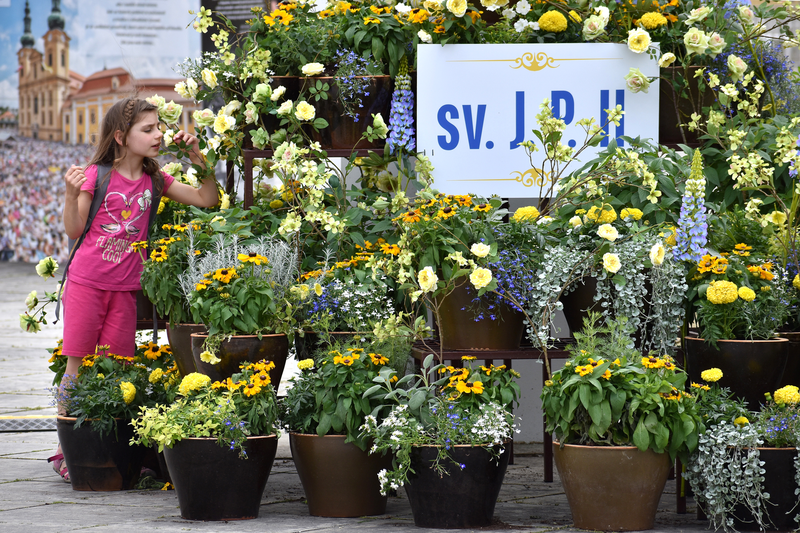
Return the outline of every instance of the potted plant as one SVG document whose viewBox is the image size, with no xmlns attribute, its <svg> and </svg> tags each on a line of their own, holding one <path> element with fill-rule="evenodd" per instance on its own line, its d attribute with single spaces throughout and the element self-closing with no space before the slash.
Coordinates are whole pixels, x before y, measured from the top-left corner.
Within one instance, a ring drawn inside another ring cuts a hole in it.
<svg viewBox="0 0 800 533">
<path fill-rule="evenodd" d="M 128 444 L 133 434 L 132 421 L 138 417 L 140 408 L 170 402 L 174 396 L 177 370 L 168 347 L 151 343 L 139 346 L 134 359 L 107 353 L 101 346 L 98 353 L 84 357 L 77 376 L 69 379 L 60 379 L 66 367 L 66 357 L 58 349 L 53 352 L 51 369 L 56 372 L 56 400 L 66 415 L 58 417 L 57 426 L 59 440 L 69 472 L 73 490 L 90 491 L 132 490 L 138 481 L 147 448 Z"/>
<path fill-rule="evenodd" d="M 575 333 L 575 343 L 568 348 L 571 355 L 563 369 L 556 371 L 546 383 L 541 395 L 547 432 L 554 433 L 554 454 L 557 468 L 568 499 L 576 528 L 608 531 L 652 529 L 657 507 L 672 462 L 677 456 L 685 461 L 696 446 L 703 423 L 692 397 L 685 393 L 686 374 L 678 368 L 670 357 L 654 354 L 643 356 L 633 348 L 625 317 L 620 317 L 598 325 L 601 316 L 593 312 L 588 316 L 582 331 Z"/>
<path fill-rule="evenodd" d="M 259 511 L 261 498 L 269 476 L 277 448 L 277 411 L 275 394 L 270 375 L 275 363 L 263 360 L 243 364 L 239 372 L 225 380 L 212 382 L 208 376 L 193 372 L 182 379 L 178 388 L 179 398 L 171 405 L 158 405 L 142 410 L 140 417 L 133 423 L 136 435 L 133 441 L 148 446 L 157 445 L 159 452 L 163 452 L 178 496 L 182 518 L 194 520 L 224 520 L 257 518 Z"/>
<path fill-rule="evenodd" d="M 189 303 L 193 319 L 208 326 L 208 334 L 192 333 L 192 348 L 197 369 L 216 380 L 223 380 L 237 371 L 242 362 L 266 359 L 275 363 L 271 373 L 274 382 L 279 382 L 288 352 L 289 344 L 286 332 L 290 330 L 293 319 L 293 306 L 289 303 L 291 286 L 295 283 L 298 260 L 297 251 L 284 242 L 261 236 L 255 244 L 243 245 L 238 236 L 217 235 L 204 255 L 195 256 L 194 240 L 190 232 L 188 269 L 180 277 L 181 287 Z"/>
<path fill-rule="evenodd" d="M 281 420 L 289 430 L 292 455 L 308 501 L 309 513 L 314 516 L 351 517 L 384 514 L 387 501 L 378 482 L 378 472 L 391 466 L 390 454 L 368 455 L 370 440 L 361 434 L 360 429 L 366 417 L 371 415 L 381 419 L 385 408 L 381 395 L 364 396 L 383 367 L 392 367 L 390 359 L 381 353 L 379 346 L 368 342 L 349 341 L 335 344 L 329 349 L 323 348 L 315 359 L 304 359 L 298 363 L 301 373 L 292 379 L 286 396 L 281 402 Z"/>
<path fill-rule="evenodd" d="M 715 529 L 755 531 L 788 531 L 798 529 L 795 509 L 798 503 L 798 446 L 800 442 L 800 429 L 797 422 L 797 412 L 800 395 L 796 386 L 787 386 L 765 395 L 766 401 L 758 412 L 749 412 L 730 397 L 729 393 L 720 387 L 726 376 L 717 367 L 704 370 L 702 377 L 712 385 L 698 385 L 701 395 L 700 402 L 705 412 L 716 418 L 700 436 L 698 446 L 687 465 L 686 475 L 699 506 L 710 520 Z"/>
<path fill-rule="evenodd" d="M 728 385 L 734 394 L 746 400 L 752 410 L 756 410 L 765 392 L 776 389 L 781 381 L 788 356 L 788 340 L 775 337 L 777 330 L 785 322 L 789 312 L 788 302 L 790 287 L 782 281 L 783 269 L 768 252 L 768 239 L 760 236 L 762 228 L 758 222 L 747 220 L 745 212 L 739 209 L 724 213 L 712 222 L 710 248 L 691 267 L 689 273 L 690 287 L 688 298 L 691 314 L 699 326 L 699 337 L 686 335 L 684 340 L 687 370 L 693 380 L 699 381 L 699 372 L 709 366 L 720 368 L 725 374 Z"/>
<path fill-rule="evenodd" d="M 394 456 L 392 469 L 381 471 L 378 476 L 383 494 L 404 487 L 411 504 L 415 525 L 419 527 L 450 528 L 470 528 L 483 527 L 491 525 L 495 506 L 509 460 L 509 445 L 514 427 L 511 409 L 519 396 L 519 388 L 514 380 L 520 374 L 503 366 L 475 367 L 473 356 L 463 356 L 463 368 L 434 364 L 434 353 L 424 359 L 420 374 L 404 376 L 394 383 L 394 371 L 385 367 L 376 379 L 376 385 L 365 392 L 365 399 L 375 395 L 384 396 L 391 410 L 383 420 L 368 415 L 362 428 L 364 437 L 374 441 L 369 453 L 391 452 Z"/>
</svg>

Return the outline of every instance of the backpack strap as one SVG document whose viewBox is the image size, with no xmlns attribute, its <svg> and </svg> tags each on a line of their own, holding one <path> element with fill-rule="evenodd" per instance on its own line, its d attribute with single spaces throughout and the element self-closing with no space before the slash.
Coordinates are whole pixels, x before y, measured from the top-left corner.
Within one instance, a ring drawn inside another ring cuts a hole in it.
<svg viewBox="0 0 800 533">
<path fill-rule="evenodd" d="M 85 227 L 82 234 L 71 248 L 69 257 L 65 266 L 60 286 L 58 292 L 54 324 L 60 319 L 60 302 L 67 273 L 72 260 L 76 251 L 83 241 L 88 232 L 95 217 L 99 210 L 103 200 L 105 198 L 110 180 L 110 173 L 113 168 L 109 165 L 97 165 L 97 181 Z"/>
</svg>

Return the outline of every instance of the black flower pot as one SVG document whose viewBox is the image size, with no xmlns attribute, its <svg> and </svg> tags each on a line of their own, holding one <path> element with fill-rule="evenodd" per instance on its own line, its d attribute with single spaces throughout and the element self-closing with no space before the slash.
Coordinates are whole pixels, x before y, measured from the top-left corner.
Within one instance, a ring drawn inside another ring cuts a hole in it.
<svg viewBox="0 0 800 533">
<path fill-rule="evenodd" d="M 766 531 L 794 531 L 799 527 L 794 518 L 799 513 L 795 507 L 798 497 L 794 492 L 798 487 L 795 477 L 795 466 L 794 461 L 798 451 L 794 448 L 759 448 L 760 459 L 763 463 L 764 473 L 764 485 L 763 490 L 770 495 L 769 502 L 766 506 Z M 752 515 L 741 505 L 734 508 L 734 529 L 741 531 L 760 531 L 759 526 Z"/>
<path fill-rule="evenodd" d="M 413 448 L 411 456 L 411 467 L 416 474 L 410 474 L 405 488 L 412 510 L 415 526 L 420 527 L 450 529 L 478 528 L 491 525 L 497 500 L 507 468 L 511 450 L 507 446 L 497 461 L 487 448 L 479 446 L 454 446 L 451 450 L 454 461 L 446 460 L 439 463 L 448 473 L 440 475 L 433 466 L 439 448 L 432 446 Z"/>
</svg>

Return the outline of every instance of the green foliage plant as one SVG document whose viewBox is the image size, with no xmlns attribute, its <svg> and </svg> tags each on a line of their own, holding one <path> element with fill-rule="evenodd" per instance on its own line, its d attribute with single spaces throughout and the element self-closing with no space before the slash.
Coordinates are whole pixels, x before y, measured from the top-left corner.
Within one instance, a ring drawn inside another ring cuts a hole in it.
<svg viewBox="0 0 800 533">
<path fill-rule="evenodd" d="M 248 363 L 241 366 L 240 371 L 224 381 L 211 382 L 209 377 L 196 373 L 189 374 L 183 378 L 178 388 L 179 399 L 169 404 L 161 404 L 142 409 L 140 417 L 132 422 L 136 432 L 132 443 L 148 446 L 157 445 L 159 452 L 184 439 L 207 437 L 216 438 L 220 446 L 235 451 L 243 458 L 247 457 L 245 447 L 247 436 L 270 435 L 277 433 L 277 409 L 275 393 L 269 374 L 274 364 L 263 360 L 255 363 Z"/>
<path fill-rule="evenodd" d="M 366 417 L 371 415 L 381 420 L 387 408 L 381 395 L 377 394 L 365 396 L 365 392 L 373 387 L 373 381 L 390 362 L 388 357 L 373 351 L 372 345 L 359 342 L 351 342 L 335 345 L 316 357 L 316 362 L 310 358 L 297 363 L 302 372 L 291 380 L 291 386 L 281 404 L 281 420 L 292 431 L 305 434 L 330 435 L 346 435 L 345 442 L 351 442 L 363 450 L 367 449 L 370 440 L 359 431 Z"/>
<path fill-rule="evenodd" d="M 568 348 L 572 355 L 563 368 L 555 372 L 546 383 L 541 395 L 547 432 L 552 432 L 559 443 L 604 446 L 634 446 L 643 451 L 650 449 L 657 453 L 668 453 L 672 459 L 679 457 L 685 460 L 697 446 L 699 432 L 704 428 L 692 397 L 683 391 L 687 377 L 668 356 L 643 356 L 633 348 L 624 317 L 600 324 L 600 314 L 590 312 L 582 331 L 575 333 L 575 343 Z"/>
</svg>

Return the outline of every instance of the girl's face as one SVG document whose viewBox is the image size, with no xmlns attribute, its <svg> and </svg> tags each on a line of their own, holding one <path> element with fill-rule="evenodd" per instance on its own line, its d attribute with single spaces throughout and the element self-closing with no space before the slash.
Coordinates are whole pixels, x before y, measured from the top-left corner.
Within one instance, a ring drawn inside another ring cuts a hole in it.
<svg viewBox="0 0 800 533">
<path fill-rule="evenodd" d="M 142 157 L 156 157 L 159 151 L 163 134 L 159 127 L 157 111 L 152 111 L 139 114 L 137 122 L 131 127 L 128 133 L 126 142 L 128 153 Z"/>
</svg>

